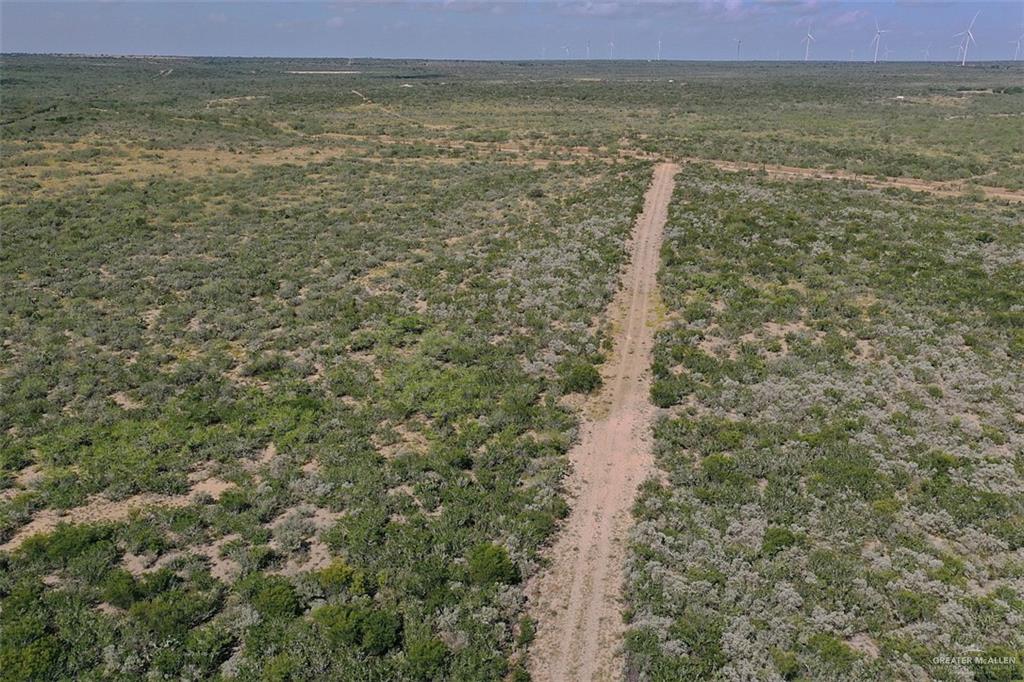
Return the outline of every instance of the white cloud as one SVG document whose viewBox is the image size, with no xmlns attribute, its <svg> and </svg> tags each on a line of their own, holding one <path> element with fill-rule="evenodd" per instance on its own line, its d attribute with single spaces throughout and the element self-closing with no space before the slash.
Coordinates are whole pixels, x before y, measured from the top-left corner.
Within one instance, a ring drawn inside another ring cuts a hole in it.
<svg viewBox="0 0 1024 682">
<path fill-rule="evenodd" d="M 827 25 L 833 27 L 840 27 L 847 26 L 859 23 L 863 19 L 870 15 L 866 10 L 850 10 L 834 16 L 827 21 Z"/>
</svg>

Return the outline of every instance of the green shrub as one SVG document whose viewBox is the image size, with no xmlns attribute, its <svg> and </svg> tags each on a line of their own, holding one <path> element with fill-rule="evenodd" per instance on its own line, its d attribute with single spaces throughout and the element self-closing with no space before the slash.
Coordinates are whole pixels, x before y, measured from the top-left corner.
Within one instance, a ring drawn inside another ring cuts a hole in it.
<svg viewBox="0 0 1024 682">
<path fill-rule="evenodd" d="M 680 403 L 687 395 L 693 391 L 694 385 L 692 379 L 685 375 L 658 378 L 651 384 L 651 400 L 657 407 L 667 408 Z"/>
<path fill-rule="evenodd" d="M 908 590 L 900 590 L 893 597 L 896 609 L 902 621 L 906 623 L 911 623 L 926 620 L 934 614 L 940 601 L 934 596 Z"/>
<path fill-rule="evenodd" d="M 744 478 L 737 463 L 731 456 L 722 454 L 712 454 L 704 458 L 701 462 L 701 471 L 705 479 L 709 482 L 726 485 L 737 484 L 742 482 Z"/>
<path fill-rule="evenodd" d="M 329 593 L 335 593 L 349 585 L 356 571 L 342 559 L 339 558 L 334 560 L 331 564 L 316 573 L 317 580 L 323 589 Z"/>
<path fill-rule="evenodd" d="M 784 549 L 796 543 L 798 539 L 796 535 L 786 528 L 771 526 L 766 531 L 763 539 L 761 553 L 767 556 L 773 556 Z"/>
<path fill-rule="evenodd" d="M 1016 330 L 1013 334 L 1008 344 L 1007 352 L 1013 359 L 1024 359 L 1024 330 Z"/>
<path fill-rule="evenodd" d="M 287 359 L 284 355 L 277 353 L 270 353 L 268 354 L 262 354 L 257 356 L 243 368 L 242 372 L 244 376 L 265 377 L 271 376 L 279 372 L 287 366 Z"/>
<path fill-rule="evenodd" d="M 140 597 L 141 591 L 134 578 L 128 571 L 121 569 L 115 569 L 109 573 L 103 587 L 102 598 L 107 602 L 121 608 L 128 608 Z"/>
<path fill-rule="evenodd" d="M 962 465 L 960 459 L 954 455 L 940 451 L 930 451 L 924 458 L 922 464 L 926 467 L 935 471 L 938 476 L 948 475 L 949 471 Z"/>
<path fill-rule="evenodd" d="M 842 641 L 831 635 L 820 633 L 810 637 L 808 644 L 827 666 L 840 670 L 847 670 L 858 659 L 858 654 Z"/>
<path fill-rule="evenodd" d="M 520 618 L 518 632 L 516 640 L 517 646 L 522 647 L 528 647 L 534 639 L 536 634 L 536 623 L 533 618 L 524 615 Z"/>
<path fill-rule="evenodd" d="M 314 612 L 313 619 L 324 629 L 326 637 L 335 645 L 347 645 L 356 647 L 367 655 L 381 656 L 397 646 L 400 642 L 402 625 L 399 617 L 391 612 L 374 609 L 368 606 L 356 605 L 337 606 L 328 604 Z"/>
<path fill-rule="evenodd" d="M 406 658 L 409 669 L 413 676 L 422 680 L 437 680 L 443 677 L 446 661 L 449 655 L 448 647 L 441 641 L 435 638 L 421 638 L 406 644 Z"/>
<path fill-rule="evenodd" d="M 241 582 L 238 589 L 247 596 L 252 605 L 265 617 L 274 618 L 282 618 L 293 617 L 298 613 L 300 604 L 295 589 L 287 579 L 280 576 L 254 574 Z"/>
<path fill-rule="evenodd" d="M 480 585 L 496 583 L 514 584 L 520 581 L 520 573 L 517 566 L 512 562 L 505 548 L 491 543 L 486 543 L 474 547 L 469 553 L 467 570 L 471 582 Z"/>
<path fill-rule="evenodd" d="M 566 393 L 590 393 L 602 385 L 601 375 L 595 366 L 587 361 L 579 360 L 571 360 L 562 363 L 558 368 L 561 390 Z"/>
<path fill-rule="evenodd" d="M 235 487 L 224 490 L 219 499 L 219 504 L 225 509 L 235 513 L 239 513 L 244 511 L 251 507 L 251 502 L 250 497 L 244 489 Z"/>
<path fill-rule="evenodd" d="M 157 638 L 164 639 L 172 638 L 180 640 L 184 639 L 190 628 L 208 618 L 220 604 L 215 595 L 208 595 L 192 590 L 174 589 L 161 593 L 150 600 L 135 602 L 129 612 L 132 617 Z"/>
<path fill-rule="evenodd" d="M 226 627 L 214 624 L 208 624 L 192 630 L 186 639 L 185 648 L 186 657 L 191 663 L 207 673 L 212 673 L 230 654 L 234 641 L 234 637 Z"/>
<path fill-rule="evenodd" d="M 287 682 L 302 678 L 300 664 L 292 655 L 286 652 L 282 652 L 270 659 L 264 667 L 262 678 L 263 682 Z"/>
<path fill-rule="evenodd" d="M 712 615 L 690 610 L 669 627 L 668 633 L 672 638 L 684 642 L 692 654 L 687 662 L 693 679 L 711 679 L 726 662 L 725 654 L 722 648 L 722 623 Z"/>
<path fill-rule="evenodd" d="M 59 669 L 59 663 L 63 646 L 57 638 L 47 635 L 42 635 L 38 639 L 19 645 L 12 645 L 5 640 L 0 643 L 0 676 L 7 682 L 34 682 L 38 680 L 54 679 L 54 672 Z"/>
<path fill-rule="evenodd" d="M 24 555 L 32 559 L 41 559 L 51 565 L 66 566 L 70 561 L 95 548 L 99 542 L 112 550 L 114 546 L 110 542 L 111 530 L 108 526 L 82 525 L 72 525 L 61 523 L 51 533 L 32 536 L 22 543 L 20 550 Z"/>
<path fill-rule="evenodd" d="M 800 671 L 800 665 L 796 654 L 790 651 L 778 650 L 772 650 L 772 658 L 781 677 L 786 680 L 796 679 Z"/>
</svg>

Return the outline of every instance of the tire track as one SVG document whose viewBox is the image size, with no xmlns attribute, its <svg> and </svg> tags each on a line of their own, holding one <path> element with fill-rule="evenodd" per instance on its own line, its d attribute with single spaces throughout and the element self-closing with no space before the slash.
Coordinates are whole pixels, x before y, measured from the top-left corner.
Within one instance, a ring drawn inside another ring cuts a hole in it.
<svg viewBox="0 0 1024 682">
<path fill-rule="evenodd" d="M 624 629 L 621 600 L 627 533 L 632 522 L 631 511 L 638 485 L 653 471 L 650 429 L 654 409 L 649 400 L 651 354 L 653 347 L 653 305 L 662 236 L 678 166 L 665 163 L 656 166 L 642 213 L 638 216 L 632 241 L 631 261 L 623 279 L 623 285 L 608 310 L 616 331 L 613 357 L 604 369 L 603 390 L 588 404 L 581 430 L 581 441 L 568 453 L 574 469 L 568 482 L 575 503 L 564 528 L 548 553 L 552 565 L 528 585 L 531 615 L 538 623 L 537 636 L 530 650 L 529 667 L 534 682 L 619 679 L 622 671 L 621 646 Z"/>
</svg>

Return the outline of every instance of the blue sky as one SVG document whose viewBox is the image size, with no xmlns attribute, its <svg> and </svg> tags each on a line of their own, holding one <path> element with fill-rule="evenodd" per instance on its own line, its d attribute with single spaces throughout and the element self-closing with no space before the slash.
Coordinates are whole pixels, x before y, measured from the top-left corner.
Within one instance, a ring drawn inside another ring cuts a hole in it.
<svg viewBox="0 0 1024 682">
<path fill-rule="evenodd" d="M 1011 42 L 1024 32 L 1024 0 L 891 0 L 884 2 L 844 2 L 832 0 L 560 1 L 483 2 L 468 0 L 422 0 L 415 2 L 350 2 L 144 1 L 0 2 L 0 50 L 7 52 L 52 52 L 237 56 L 304 56 L 495 59 L 585 58 L 588 44 L 592 58 L 607 58 L 612 40 L 616 59 L 654 59 L 660 39 L 663 59 L 733 59 L 738 39 L 743 59 L 803 59 L 802 38 L 810 28 L 815 38 L 809 55 L 814 59 L 870 59 L 876 19 L 885 30 L 880 55 L 896 60 L 922 60 L 927 49 L 932 59 L 954 59 L 957 51 L 953 34 L 964 29 L 975 13 L 980 11 L 974 31 L 978 43 L 969 52 L 972 59 L 1011 59 L 1015 50 Z"/>
</svg>

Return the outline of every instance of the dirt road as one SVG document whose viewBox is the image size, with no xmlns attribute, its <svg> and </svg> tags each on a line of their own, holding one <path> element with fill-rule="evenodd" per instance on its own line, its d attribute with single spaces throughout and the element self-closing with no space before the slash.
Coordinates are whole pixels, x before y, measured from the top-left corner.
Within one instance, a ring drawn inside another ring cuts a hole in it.
<svg viewBox="0 0 1024 682">
<path fill-rule="evenodd" d="M 624 629 L 621 600 L 627 532 L 631 523 L 631 509 L 638 486 L 653 471 L 650 431 L 653 408 L 649 401 L 649 369 L 653 344 L 653 303 L 663 229 L 678 167 L 672 164 L 658 164 L 634 230 L 631 262 L 609 312 L 616 334 L 613 358 L 605 365 L 603 390 L 587 405 L 579 443 L 569 453 L 573 468 L 569 484 L 574 499 L 571 515 L 548 555 L 553 565 L 529 584 L 530 611 L 539 628 L 530 652 L 530 671 L 535 682 L 562 682 L 619 679 L 623 665 L 619 653 Z"/>
</svg>

